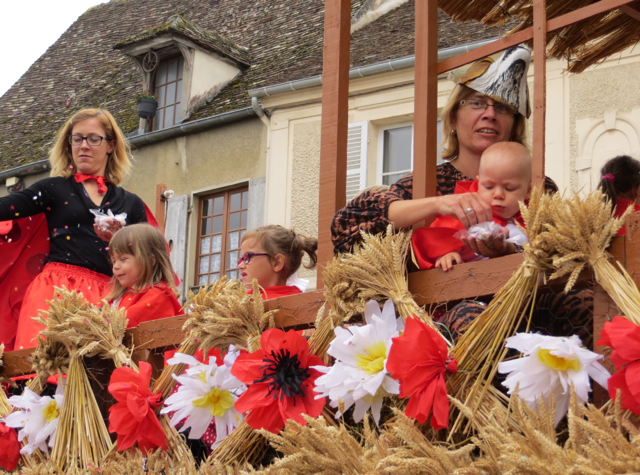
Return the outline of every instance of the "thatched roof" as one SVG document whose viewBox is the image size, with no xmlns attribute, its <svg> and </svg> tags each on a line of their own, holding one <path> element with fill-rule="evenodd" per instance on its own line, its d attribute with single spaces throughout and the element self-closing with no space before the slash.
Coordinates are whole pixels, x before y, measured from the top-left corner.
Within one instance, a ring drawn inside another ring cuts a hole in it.
<svg viewBox="0 0 640 475">
<path fill-rule="evenodd" d="M 547 34 L 548 54 L 556 59 L 568 61 L 568 72 L 578 73 L 610 56 L 638 43 L 640 39 L 640 13 L 636 10 L 638 2 L 613 9 L 552 32 Z M 520 31 L 533 25 L 533 2 L 529 0 L 439 0 L 439 8 L 456 21 L 478 21 L 490 26 L 501 25 L 516 19 L 520 24 L 509 31 L 507 35 Z M 546 0 L 547 21 L 598 2 L 591 0 Z"/>
</svg>

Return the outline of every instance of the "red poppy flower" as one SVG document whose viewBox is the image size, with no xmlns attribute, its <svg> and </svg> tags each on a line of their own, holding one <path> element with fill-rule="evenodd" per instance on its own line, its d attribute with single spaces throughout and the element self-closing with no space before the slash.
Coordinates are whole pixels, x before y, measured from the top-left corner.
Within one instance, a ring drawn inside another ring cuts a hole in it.
<svg viewBox="0 0 640 475">
<path fill-rule="evenodd" d="M 323 374 L 309 367 L 316 365 L 325 365 L 317 355 L 309 355 L 309 346 L 306 339 L 293 330 L 286 332 L 279 329 L 270 329 L 261 334 L 261 349 L 252 353 L 243 352 L 236 360 L 230 372 L 249 387 L 236 401 L 235 406 L 239 412 L 249 412 L 246 419 L 248 424 L 255 429 L 265 429 L 278 434 L 284 427 L 287 420 L 292 419 L 301 424 L 307 424 L 301 414 L 306 414 L 312 417 L 320 416 L 325 403 L 325 398 L 315 400 L 315 380 Z"/>
<path fill-rule="evenodd" d="M 602 331 L 602 337 L 596 345 L 606 345 L 613 349 L 610 359 L 618 370 L 608 379 L 608 391 L 612 400 L 616 399 L 617 390 L 621 389 L 622 401 L 622 407 L 640 415 L 640 327 L 625 318 L 617 316 L 610 322 L 606 322 Z"/>
<path fill-rule="evenodd" d="M 4 422 L 0 422 L 0 467 L 1 467 L 10 472 L 14 470 L 17 466 L 20 458 L 20 451 L 21 447 L 15 429 L 6 426 Z M 0 388 L 0 392 L 4 389 Z"/>
<path fill-rule="evenodd" d="M 120 367 L 114 370 L 109 383 L 108 390 L 118 402 L 109 409 L 109 432 L 116 432 L 118 450 L 123 451 L 137 443 L 139 448 L 145 453 L 158 447 L 167 451 L 166 438 L 157 416 L 153 408 L 160 404 L 161 394 L 154 395 L 149 389 L 151 378 L 151 365 L 141 360 L 139 368 L 140 374 L 128 367 Z"/>
<path fill-rule="evenodd" d="M 392 339 L 392 344 L 387 362 L 387 369 L 393 378 L 400 382 L 400 398 L 409 397 L 409 401 L 405 410 L 406 415 L 424 423 L 432 411 L 431 424 L 435 430 L 446 428 L 448 424 L 449 406 L 445 381 L 445 374 L 447 370 L 453 373 L 457 372 L 457 362 L 453 359 L 448 359 L 447 344 L 440 334 L 416 318 L 408 318 L 403 335 Z"/>
</svg>

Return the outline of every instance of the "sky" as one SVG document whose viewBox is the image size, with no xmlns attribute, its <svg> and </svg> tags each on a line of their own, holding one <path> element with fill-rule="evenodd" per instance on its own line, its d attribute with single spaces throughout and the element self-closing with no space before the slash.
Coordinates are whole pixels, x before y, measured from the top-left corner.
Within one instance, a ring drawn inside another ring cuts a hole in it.
<svg viewBox="0 0 640 475">
<path fill-rule="evenodd" d="M 81 15 L 92 6 L 107 2 L 105 0 L 0 0 L 0 17 L 3 21 L 0 30 L 0 62 L 1 66 L 0 83 L 0 96 L 4 94 L 29 68 L 68 28 Z"/>
</svg>

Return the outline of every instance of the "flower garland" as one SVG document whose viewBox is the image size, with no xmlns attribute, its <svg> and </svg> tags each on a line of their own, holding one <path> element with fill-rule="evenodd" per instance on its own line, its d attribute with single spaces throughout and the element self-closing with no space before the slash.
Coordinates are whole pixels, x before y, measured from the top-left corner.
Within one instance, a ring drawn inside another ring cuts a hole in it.
<svg viewBox="0 0 640 475">
<path fill-rule="evenodd" d="M 379 424 L 384 395 L 399 394 L 399 383 L 389 376 L 387 370 L 387 360 L 392 344 L 392 338 L 397 337 L 404 326 L 402 319 L 396 318 L 393 301 L 387 300 L 381 313 L 378 303 L 373 300 L 366 303 L 365 318 L 366 325 L 346 328 L 334 328 L 335 338 L 331 343 L 327 353 L 336 359 L 333 366 L 317 366 L 313 367 L 324 374 L 316 380 L 317 398 L 329 397 L 332 407 L 337 407 L 340 400 L 344 401 L 344 410 L 348 409 L 355 404 L 353 418 L 355 422 L 360 422 L 367 411 L 371 409 L 375 422 Z M 338 410 L 336 418 L 342 415 Z"/>
<path fill-rule="evenodd" d="M 234 407 L 235 402 L 246 389 L 245 385 L 230 373 L 238 353 L 232 348 L 224 358 L 224 363 L 218 366 L 215 355 L 209 358 L 209 364 L 203 364 L 194 357 L 178 353 L 167 362 L 171 365 L 180 364 L 190 365 L 188 370 L 181 376 L 174 375 L 174 379 L 180 383 L 176 392 L 166 399 L 165 408 L 161 410 L 161 414 L 173 413 L 170 420 L 173 427 L 183 422 L 180 432 L 190 428 L 189 439 L 199 439 L 204 435 L 211 422 L 215 420 L 216 436 L 216 445 L 236 427 L 242 419 L 242 415 Z"/>
<path fill-rule="evenodd" d="M 400 398 L 410 397 L 405 411 L 406 415 L 424 423 L 432 413 L 430 424 L 436 431 L 448 427 L 449 409 L 449 404 L 445 379 L 446 372 L 456 373 L 458 368 L 455 359 L 449 358 L 447 343 L 439 333 L 416 318 L 409 318 L 406 322 L 406 328 L 402 336 L 394 338 L 387 363 L 387 367 L 392 377 L 398 380 L 400 385 Z"/>
<path fill-rule="evenodd" d="M 297 332 L 292 330 L 285 332 L 279 329 L 273 328 L 262 333 L 260 340 L 260 349 L 252 353 L 242 352 L 237 358 L 231 370 L 232 374 L 249 387 L 237 400 L 234 407 L 240 412 L 249 412 L 245 420 L 253 429 L 265 429 L 273 433 L 279 433 L 284 427 L 287 420 L 292 419 L 304 426 L 306 421 L 301 414 L 306 414 L 314 418 L 320 415 L 325 403 L 325 398 L 316 399 L 314 388 L 316 379 L 322 374 L 314 366 L 324 365 L 318 356 L 309 354 L 309 345 L 306 339 Z"/>
<path fill-rule="evenodd" d="M 608 382 L 608 391 L 612 400 L 616 400 L 618 389 L 621 393 L 622 407 L 640 415 L 640 327 L 632 322 L 620 316 L 615 316 L 611 322 L 606 322 L 602 331 L 602 337 L 596 344 L 605 345 L 613 349 L 610 359 L 617 370 L 610 378 Z"/>
<path fill-rule="evenodd" d="M 109 432 L 117 434 L 117 447 L 120 452 L 133 446 L 136 442 L 144 454 L 159 447 L 167 451 L 167 442 L 163 429 L 154 410 L 160 403 L 161 396 L 153 393 L 149 390 L 152 370 L 151 365 L 141 360 L 139 367 L 139 373 L 128 367 L 120 367 L 115 369 L 111 377 L 108 390 L 118 402 L 109 409 Z"/>
<path fill-rule="evenodd" d="M 557 337 L 526 333 L 519 333 L 507 339 L 506 346 L 524 354 L 523 358 L 502 362 L 497 366 L 500 373 L 510 373 L 502 384 L 509 389 L 508 394 L 512 394 L 519 386 L 519 395 L 532 409 L 536 409 L 539 400 L 545 400 L 548 404 L 552 393 L 555 398 L 556 403 L 555 423 L 556 427 L 568 410 L 571 396 L 570 386 L 574 386 L 578 404 L 585 404 L 588 400 L 588 394 L 591 390 L 589 376 L 606 388 L 609 372 L 598 362 L 603 356 L 581 347 L 581 342 L 578 336 L 564 337 Z"/>
<path fill-rule="evenodd" d="M 22 409 L 7 416 L 5 422 L 8 427 L 19 429 L 18 440 L 22 441 L 27 437 L 28 441 L 19 452 L 25 454 L 32 454 L 37 448 L 48 455 L 48 447 L 53 447 L 54 441 L 59 420 L 59 415 L 63 402 L 63 386 L 58 384 L 55 396 L 40 396 L 26 387 L 22 395 L 9 397 L 9 402 L 15 407 Z"/>
</svg>

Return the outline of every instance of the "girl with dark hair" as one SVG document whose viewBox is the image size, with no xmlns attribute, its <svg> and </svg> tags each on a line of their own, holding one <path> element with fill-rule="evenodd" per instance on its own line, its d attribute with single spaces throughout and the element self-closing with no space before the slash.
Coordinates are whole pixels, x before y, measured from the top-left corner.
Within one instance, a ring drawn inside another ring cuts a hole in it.
<svg viewBox="0 0 640 475">
<path fill-rule="evenodd" d="M 628 155 L 621 155 L 609 160 L 601 169 L 601 180 L 598 187 L 603 193 L 609 197 L 615 207 L 614 213 L 614 217 L 620 217 L 627 209 L 630 205 L 634 207 L 634 212 L 640 211 L 640 205 L 636 203 L 640 195 L 640 161 L 636 160 Z M 619 235 L 624 235 L 627 229 L 623 226 L 617 233 Z"/>
</svg>

